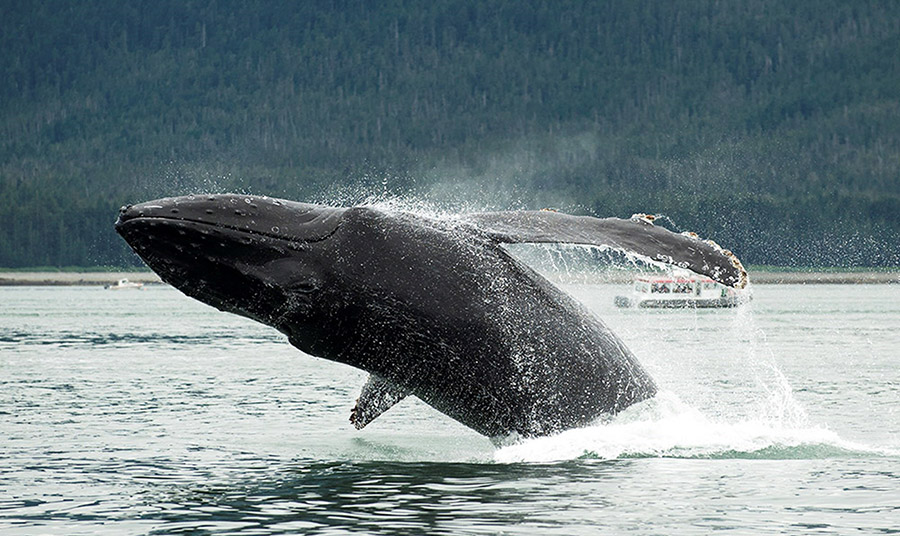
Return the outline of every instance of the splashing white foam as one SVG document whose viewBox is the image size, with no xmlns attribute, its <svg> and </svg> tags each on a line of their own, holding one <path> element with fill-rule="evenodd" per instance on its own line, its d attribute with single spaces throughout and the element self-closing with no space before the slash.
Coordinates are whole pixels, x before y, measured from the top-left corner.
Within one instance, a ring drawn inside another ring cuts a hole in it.
<svg viewBox="0 0 900 536">
<path fill-rule="evenodd" d="M 842 440 L 837 434 L 825 428 L 809 426 L 795 427 L 778 420 L 749 420 L 732 423 L 715 421 L 679 400 L 672 392 L 662 392 L 653 399 L 629 408 L 607 423 L 563 432 L 557 435 L 527 440 L 499 448 L 494 455 L 495 461 L 502 463 L 526 462 L 541 463 L 587 458 L 606 459 L 658 457 L 689 458 L 764 458 L 771 459 L 845 457 L 896 454 Z"/>
</svg>

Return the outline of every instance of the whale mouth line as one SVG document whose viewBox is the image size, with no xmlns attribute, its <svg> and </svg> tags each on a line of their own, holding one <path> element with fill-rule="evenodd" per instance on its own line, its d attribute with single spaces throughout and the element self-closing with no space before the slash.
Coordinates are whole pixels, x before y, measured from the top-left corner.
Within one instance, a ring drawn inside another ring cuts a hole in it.
<svg viewBox="0 0 900 536">
<path fill-rule="evenodd" d="M 116 230 L 119 231 L 132 223 L 152 225 L 156 223 L 181 224 L 187 227 L 219 229 L 223 229 L 249 235 L 265 237 L 286 242 L 301 243 L 311 243 L 323 241 L 335 234 L 340 226 L 340 222 L 326 234 L 312 238 L 302 238 L 290 236 L 218 222 L 212 222 L 189 218 L 161 215 L 157 216 L 134 216 L 123 220 L 121 215 L 115 225 Z"/>
</svg>

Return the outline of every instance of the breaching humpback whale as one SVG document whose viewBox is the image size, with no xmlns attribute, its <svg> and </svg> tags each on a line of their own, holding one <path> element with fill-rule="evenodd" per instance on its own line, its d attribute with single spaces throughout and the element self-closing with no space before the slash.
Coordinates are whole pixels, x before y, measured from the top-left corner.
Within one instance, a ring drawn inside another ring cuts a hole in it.
<svg viewBox="0 0 900 536">
<path fill-rule="evenodd" d="M 444 219 L 362 206 L 336 208 L 263 197 L 227 194 L 167 198 L 121 208 L 115 229 L 160 277 L 186 294 L 219 309 L 260 321 L 285 333 L 291 344 L 308 354 L 350 365 L 371 373 L 350 418 L 359 429 L 410 394 L 474 430 L 491 437 L 544 435 L 583 425 L 655 395 L 657 387 L 625 345 L 593 314 L 503 249 L 505 243 L 573 243 L 608 247 L 686 268 L 736 288 L 746 286 L 748 276 L 734 254 L 692 234 L 678 234 L 654 225 L 650 216 L 599 219 L 547 211 L 485 212 Z"/>
</svg>

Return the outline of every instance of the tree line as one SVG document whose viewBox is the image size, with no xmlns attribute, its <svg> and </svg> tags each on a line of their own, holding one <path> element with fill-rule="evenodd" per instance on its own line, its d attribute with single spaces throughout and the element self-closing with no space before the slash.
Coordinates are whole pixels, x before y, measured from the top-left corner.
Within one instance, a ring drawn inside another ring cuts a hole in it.
<svg viewBox="0 0 900 536">
<path fill-rule="evenodd" d="M 570 0 L 412 1 L 301 1 L 290 3 L 209 0 L 120 2 L 40 0 L 24 3 L 5 0 L 2 5 L 0 108 L 0 266 L 138 264 L 111 229 L 120 204 L 193 191 L 233 190 L 329 202 L 353 202 L 374 194 L 410 196 L 464 208 L 555 208 L 604 216 L 661 211 L 679 226 L 725 243 L 749 263 L 789 265 L 900 265 L 900 3 L 886 1 L 596 2 Z"/>
</svg>

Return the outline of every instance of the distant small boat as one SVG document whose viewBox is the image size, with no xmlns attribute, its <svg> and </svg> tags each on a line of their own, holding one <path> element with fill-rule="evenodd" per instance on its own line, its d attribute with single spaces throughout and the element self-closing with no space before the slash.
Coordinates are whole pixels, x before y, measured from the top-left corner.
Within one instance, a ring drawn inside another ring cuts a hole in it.
<svg viewBox="0 0 900 536">
<path fill-rule="evenodd" d="M 113 284 L 107 285 L 103 288 L 110 290 L 123 290 L 127 289 L 140 290 L 144 287 L 143 283 L 130 282 L 128 279 L 120 279 L 117 283 Z"/>
<path fill-rule="evenodd" d="M 746 290 L 739 291 L 716 282 L 710 278 L 696 277 L 643 277 L 634 279 L 632 295 L 628 296 L 616 296 L 615 305 L 619 307 L 664 308 L 720 308 L 735 307 L 752 299 L 752 295 Z"/>
</svg>

